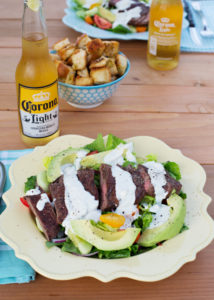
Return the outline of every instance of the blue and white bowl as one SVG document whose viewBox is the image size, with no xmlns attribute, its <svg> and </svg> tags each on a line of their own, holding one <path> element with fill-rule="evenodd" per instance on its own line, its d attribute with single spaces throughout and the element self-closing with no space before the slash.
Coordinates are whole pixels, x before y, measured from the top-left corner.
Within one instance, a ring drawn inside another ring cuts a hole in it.
<svg viewBox="0 0 214 300">
<path fill-rule="evenodd" d="M 128 73 L 130 69 L 130 63 L 128 59 L 128 61 L 127 68 L 125 73 L 120 77 L 114 81 L 104 84 L 100 85 L 88 86 L 78 86 L 64 83 L 59 81 L 59 93 L 60 97 L 67 101 L 67 103 L 75 107 L 84 109 L 93 108 L 98 106 L 102 104 L 103 102 L 111 97 L 123 79 L 124 78 L 125 78 Z"/>
</svg>

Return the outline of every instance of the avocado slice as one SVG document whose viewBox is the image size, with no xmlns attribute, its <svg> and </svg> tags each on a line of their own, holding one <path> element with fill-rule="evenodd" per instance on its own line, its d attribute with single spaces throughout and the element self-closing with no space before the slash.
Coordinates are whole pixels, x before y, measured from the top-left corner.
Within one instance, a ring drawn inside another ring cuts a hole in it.
<svg viewBox="0 0 214 300">
<path fill-rule="evenodd" d="M 150 247 L 155 245 L 159 242 L 164 241 L 170 239 L 178 234 L 183 226 L 186 213 L 186 208 L 184 200 L 176 194 L 173 194 L 172 196 L 167 199 L 167 203 L 171 208 L 171 213 L 169 218 L 165 223 L 160 226 L 156 227 L 150 229 L 148 228 L 143 232 L 138 241 L 138 244 L 145 247 Z"/>
<path fill-rule="evenodd" d="M 77 157 L 77 152 L 81 149 L 77 149 L 70 147 L 69 148 L 63 151 L 62 151 L 53 157 L 48 167 L 47 172 L 47 178 L 48 182 L 52 182 L 58 178 L 61 174 L 61 166 L 68 163 L 74 163 L 74 162 Z"/>
<path fill-rule="evenodd" d="M 71 223 L 72 229 L 74 233 L 86 241 L 94 246 L 98 249 L 106 251 L 117 250 L 118 250 L 124 249 L 132 245 L 136 239 L 137 235 L 139 234 L 140 230 L 139 228 L 127 228 L 127 229 L 115 232 L 110 232 L 102 230 L 92 225 L 90 221 L 88 220 L 72 220 Z"/>
<path fill-rule="evenodd" d="M 107 20 L 112 23 L 116 20 L 116 15 L 114 14 L 109 10 L 108 10 L 101 6 L 99 6 L 98 9 L 97 14 Z"/>
<path fill-rule="evenodd" d="M 90 253 L 91 249 L 92 249 L 92 245 L 86 241 L 76 235 L 69 230 L 68 233 L 68 235 L 70 239 L 77 248 L 79 249 L 80 253 L 85 255 L 86 254 Z"/>
<path fill-rule="evenodd" d="M 99 168 L 100 164 L 104 163 L 104 159 L 106 155 L 112 151 L 113 150 L 108 150 L 110 151 L 99 152 L 101 153 L 94 154 L 87 156 L 82 159 L 80 164 L 81 164 L 82 167 L 87 167 L 96 168 L 94 169 Z"/>
<path fill-rule="evenodd" d="M 37 182 L 38 186 L 39 186 L 46 192 L 50 191 L 49 190 L 49 183 L 47 177 L 47 171 L 45 170 L 43 171 L 41 171 L 37 176 Z"/>
</svg>

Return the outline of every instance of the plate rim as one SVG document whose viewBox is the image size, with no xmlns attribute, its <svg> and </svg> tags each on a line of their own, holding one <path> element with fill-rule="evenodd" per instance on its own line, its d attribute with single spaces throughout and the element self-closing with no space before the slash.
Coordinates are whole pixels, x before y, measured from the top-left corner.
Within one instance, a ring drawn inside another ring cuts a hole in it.
<svg viewBox="0 0 214 300">
<path fill-rule="evenodd" d="M 33 156 L 37 152 L 41 151 L 50 147 L 56 143 L 56 141 L 62 141 L 65 139 L 79 138 L 83 140 L 93 140 L 93 139 L 80 135 L 65 135 L 59 137 L 48 144 L 44 146 L 37 147 L 30 153 L 26 154 L 15 161 L 10 168 L 9 175 L 11 182 L 11 188 L 2 196 L 5 202 L 7 207 L 0 217 L 0 237 L 14 249 L 16 256 L 26 261 L 40 274 L 49 278 L 57 280 L 68 280 L 88 276 L 93 277 L 103 282 L 108 282 L 115 279 L 123 277 L 124 278 L 129 278 L 141 281 L 150 282 L 164 279 L 170 276 L 176 272 L 186 263 L 192 261 L 196 258 L 198 252 L 207 246 L 214 238 L 214 224 L 213 220 L 206 210 L 212 199 L 210 196 L 206 194 L 203 190 L 206 180 L 206 174 L 203 168 L 200 164 L 184 155 L 180 150 L 171 147 L 161 140 L 154 137 L 146 136 L 137 136 L 125 139 L 127 140 L 140 139 L 149 139 L 154 142 L 160 143 L 172 151 L 176 152 L 180 156 L 193 162 L 200 169 L 201 175 L 201 183 L 197 191 L 204 200 L 202 210 L 204 220 L 206 220 L 209 228 L 206 233 L 206 238 L 198 244 L 196 248 L 192 249 L 188 254 L 181 258 L 171 267 L 163 273 L 149 276 L 147 275 L 140 275 L 130 271 L 123 272 L 119 271 L 104 275 L 97 270 L 84 270 L 84 271 L 66 274 L 51 273 L 39 267 L 34 260 L 21 250 L 19 245 L 4 233 L 2 231 L 3 224 L 1 222 L 2 216 L 9 212 L 10 206 L 10 202 L 9 198 L 14 189 L 15 182 L 13 176 L 14 166 L 16 166 L 17 162 L 24 159 L 24 158 Z M 130 257 L 128 261 L 138 258 L 144 254 L 141 255 Z M 97 262 L 110 261 L 108 260 L 100 260 L 96 259 Z M 84 260 L 89 258 L 81 258 Z M 66 253 L 66 255 L 72 255 Z M 154 251 L 152 250 L 148 252 Z"/>
</svg>

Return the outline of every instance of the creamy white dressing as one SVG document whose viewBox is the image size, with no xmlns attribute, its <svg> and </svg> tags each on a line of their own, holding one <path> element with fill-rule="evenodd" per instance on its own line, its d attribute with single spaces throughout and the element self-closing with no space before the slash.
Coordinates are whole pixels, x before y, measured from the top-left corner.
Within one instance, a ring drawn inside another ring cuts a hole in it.
<svg viewBox="0 0 214 300">
<path fill-rule="evenodd" d="M 151 206 L 149 210 L 150 212 L 154 213 L 152 222 L 150 224 L 148 228 L 150 229 L 161 226 L 163 224 L 168 221 L 168 220 L 170 216 L 170 210 L 171 210 L 170 206 L 162 204 L 156 204 L 152 206 Z"/>
<path fill-rule="evenodd" d="M 118 26 L 119 25 L 123 25 L 124 27 L 128 27 L 128 23 L 130 22 L 132 18 L 139 18 L 141 15 L 141 7 L 138 6 L 133 8 L 129 10 L 127 10 L 131 5 L 133 3 L 137 3 L 131 0 L 123 0 L 116 3 L 116 9 L 111 10 L 112 13 L 116 15 L 116 19 L 112 26 L 114 28 Z M 124 10 L 122 13 L 121 10 Z"/>
<path fill-rule="evenodd" d="M 65 204 L 68 211 L 68 214 L 62 224 L 66 229 L 66 234 L 70 226 L 70 220 L 75 219 L 92 219 L 97 222 L 102 211 L 98 210 L 99 201 L 95 199 L 95 197 L 85 190 L 81 182 L 78 180 L 76 167 L 72 166 L 68 166 L 63 170 L 64 174 L 65 198 Z"/>
<path fill-rule="evenodd" d="M 27 197 L 28 196 L 38 195 L 42 193 L 41 192 L 39 188 L 40 187 L 36 187 L 35 189 L 28 190 L 26 193 Z"/>
<path fill-rule="evenodd" d="M 75 165 L 76 170 L 80 169 L 81 165 L 80 164 L 82 159 L 87 155 L 88 151 L 86 150 L 79 150 L 77 153 L 77 157 L 74 162 L 74 167 Z"/>
<path fill-rule="evenodd" d="M 152 161 L 150 161 L 143 164 L 147 169 L 148 167 L 148 173 L 150 177 L 152 185 L 153 185 L 155 194 L 155 198 L 157 203 L 161 203 L 163 199 L 167 196 L 167 193 L 163 187 L 164 187 L 167 182 L 165 176 L 166 172 L 162 164 Z"/>
<path fill-rule="evenodd" d="M 46 195 L 48 194 L 42 193 L 40 197 L 41 197 L 39 201 L 37 203 L 36 208 L 40 211 L 42 211 L 44 208 L 46 203 L 50 203 L 49 197 Z"/>
<path fill-rule="evenodd" d="M 115 179 L 116 187 L 115 185 L 116 192 L 116 196 L 119 202 L 119 204 L 115 211 L 115 213 L 119 214 L 124 216 L 126 220 L 124 226 L 123 224 L 123 228 L 125 228 L 130 227 L 132 222 L 138 217 L 138 211 L 137 206 L 133 203 L 135 203 L 135 195 L 136 187 L 132 179 L 132 177 L 130 173 L 126 171 L 115 165 L 113 166 L 112 167 L 112 175 Z"/>
<path fill-rule="evenodd" d="M 125 161 L 124 157 L 125 158 L 130 161 L 136 163 L 136 159 L 134 155 L 132 154 L 133 150 L 133 142 L 125 144 L 120 144 L 113 150 L 104 157 L 104 163 L 111 165 L 123 165 L 123 164 Z"/>
</svg>

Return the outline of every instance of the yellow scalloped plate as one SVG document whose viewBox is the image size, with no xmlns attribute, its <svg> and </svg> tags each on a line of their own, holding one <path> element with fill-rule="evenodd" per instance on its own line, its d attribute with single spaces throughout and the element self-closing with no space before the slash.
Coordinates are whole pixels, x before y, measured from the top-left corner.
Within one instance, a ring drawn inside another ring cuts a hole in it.
<svg viewBox="0 0 214 300">
<path fill-rule="evenodd" d="M 143 136 L 133 137 L 126 140 L 133 142 L 135 151 L 138 156 L 144 156 L 152 153 L 158 155 L 158 161 L 163 162 L 168 160 L 177 162 L 181 168 L 183 189 L 188 195 L 186 202 L 187 208 L 186 223 L 189 227 L 189 230 L 185 231 L 174 238 L 165 242 L 162 246 L 137 256 L 122 259 L 102 260 L 91 258 L 78 257 L 68 253 L 63 253 L 56 247 L 47 250 L 45 243 L 45 239 L 42 234 L 38 231 L 32 218 L 28 210 L 19 202 L 19 197 L 23 195 L 24 183 L 27 177 L 37 173 L 43 169 L 42 162 L 42 158 L 48 155 L 53 155 L 62 150 L 70 146 L 75 147 L 80 147 L 92 141 L 92 139 L 86 137 L 74 135 L 60 136 L 45 146 L 36 148 L 33 152 L 22 157 L 15 161 L 10 169 L 10 177 L 12 185 L 11 189 L 4 194 L 3 198 L 8 206 L 0 217 L 0 237 L 15 250 L 16 256 L 26 261 L 39 273 L 49 278 L 60 280 L 66 280 L 89 276 L 96 278 L 104 282 L 108 282 L 116 278 L 125 277 L 143 281 L 157 281 L 166 278 L 173 274 L 187 262 L 192 261 L 196 258 L 196 253 L 206 247 L 214 239 L 214 223 L 207 211 L 207 207 L 212 199 L 202 191 L 206 180 L 206 175 L 204 169 L 196 162 L 186 157 L 178 150 L 173 149 L 160 140 L 152 137 Z"/>
</svg>

